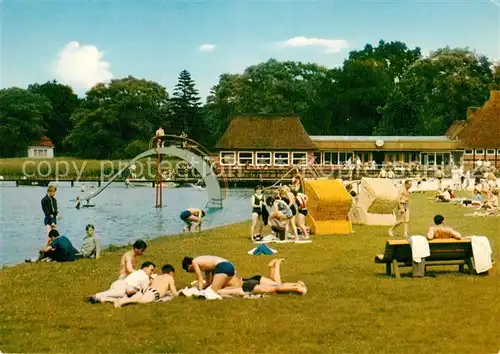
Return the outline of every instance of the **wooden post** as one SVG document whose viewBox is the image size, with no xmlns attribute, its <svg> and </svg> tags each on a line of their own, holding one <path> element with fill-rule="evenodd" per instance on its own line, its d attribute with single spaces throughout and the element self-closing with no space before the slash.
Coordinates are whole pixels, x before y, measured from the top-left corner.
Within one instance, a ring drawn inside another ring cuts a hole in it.
<svg viewBox="0 0 500 354">
<path fill-rule="evenodd" d="M 395 258 L 392 262 L 393 270 L 396 278 L 399 279 L 400 277 L 399 267 L 398 263 L 396 259 Z"/>
</svg>

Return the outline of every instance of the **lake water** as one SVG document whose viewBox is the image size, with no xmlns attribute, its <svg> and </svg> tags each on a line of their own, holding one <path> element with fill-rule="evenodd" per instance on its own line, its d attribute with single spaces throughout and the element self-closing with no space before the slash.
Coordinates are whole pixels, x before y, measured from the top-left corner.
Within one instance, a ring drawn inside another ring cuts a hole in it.
<svg viewBox="0 0 500 354">
<path fill-rule="evenodd" d="M 88 195 L 92 189 L 92 183 L 85 184 L 86 192 L 81 192 L 79 184 L 72 188 L 68 183 L 59 183 L 56 198 L 58 202 L 59 213 L 62 219 L 58 220 L 58 229 L 60 233 L 68 236 L 77 249 L 81 247 L 86 226 L 89 222 L 95 225 L 96 232 L 101 238 L 102 245 L 123 245 L 141 238 L 147 240 L 161 235 L 181 233 L 184 225 L 178 214 L 185 208 L 190 207 L 204 208 L 209 199 L 206 190 L 192 188 L 164 188 L 163 195 L 164 208 L 160 209 L 154 208 L 155 200 L 155 189 L 150 187 L 137 187 L 125 188 L 123 183 L 114 183 L 90 202 L 96 207 L 75 209 L 75 197 Z M 20 264 L 26 258 L 34 258 L 45 241 L 41 200 L 46 194 L 46 188 L 33 186 L 20 187 L 4 182 L 0 182 L 0 261 L 0 265 Z M 223 209 L 208 211 L 201 228 L 205 229 L 250 219 L 249 199 L 253 190 L 241 189 L 229 189 Z"/>
</svg>

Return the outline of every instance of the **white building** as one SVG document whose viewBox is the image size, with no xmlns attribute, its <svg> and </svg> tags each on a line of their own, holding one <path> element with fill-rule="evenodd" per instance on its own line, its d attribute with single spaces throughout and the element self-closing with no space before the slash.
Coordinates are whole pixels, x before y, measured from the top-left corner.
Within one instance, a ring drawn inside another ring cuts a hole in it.
<svg viewBox="0 0 500 354">
<path fill-rule="evenodd" d="M 43 136 L 39 141 L 35 142 L 28 147 L 27 153 L 29 158 L 54 158 L 54 145 L 51 140 L 47 136 Z"/>
</svg>

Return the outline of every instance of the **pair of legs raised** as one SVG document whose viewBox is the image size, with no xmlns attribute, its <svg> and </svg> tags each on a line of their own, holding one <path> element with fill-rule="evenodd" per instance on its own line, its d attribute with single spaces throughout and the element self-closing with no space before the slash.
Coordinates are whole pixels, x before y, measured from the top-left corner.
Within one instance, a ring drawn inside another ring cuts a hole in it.
<svg viewBox="0 0 500 354">
<path fill-rule="evenodd" d="M 283 259 L 274 259 L 268 264 L 269 270 L 269 277 L 257 276 L 250 278 L 239 278 L 232 281 L 225 287 L 219 290 L 218 293 L 223 296 L 243 296 L 248 293 L 257 294 L 297 293 L 303 295 L 307 294 L 307 289 L 304 283 L 300 281 L 293 283 L 283 283 L 281 278 L 280 269 L 280 265 Z"/>
</svg>

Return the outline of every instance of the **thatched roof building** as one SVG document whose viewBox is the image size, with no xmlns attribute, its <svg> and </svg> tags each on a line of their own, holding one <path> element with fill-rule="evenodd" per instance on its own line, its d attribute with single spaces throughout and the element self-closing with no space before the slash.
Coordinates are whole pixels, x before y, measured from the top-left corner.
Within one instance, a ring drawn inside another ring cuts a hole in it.
<svg viewBox="0 0 500 354">
<path fill-rule="evenodd" d="M 478 108 L 476 107 L 468 109 L 467 119 L 466 121 L 462 121 L 463 127 L 458 134 L 458 136 L 462 143 L 462 146 L 466 148 L 483 148 L 498 149 L 500 146 L 500 90 L 494 90 L 496 91 L 491 91 L 489 100 L 484 103 L 482 107 Z"/>
<path fill-rule="evenodd" d="M 298 116 L 285 117 L 268 117 L 238 116 L 233 119 L 225 132 L 216 145 L 216 149 L 221 150 L 311 150 L 315 150 L 316 146 L 311 139 L 305 130 Z"/>
</svg>

